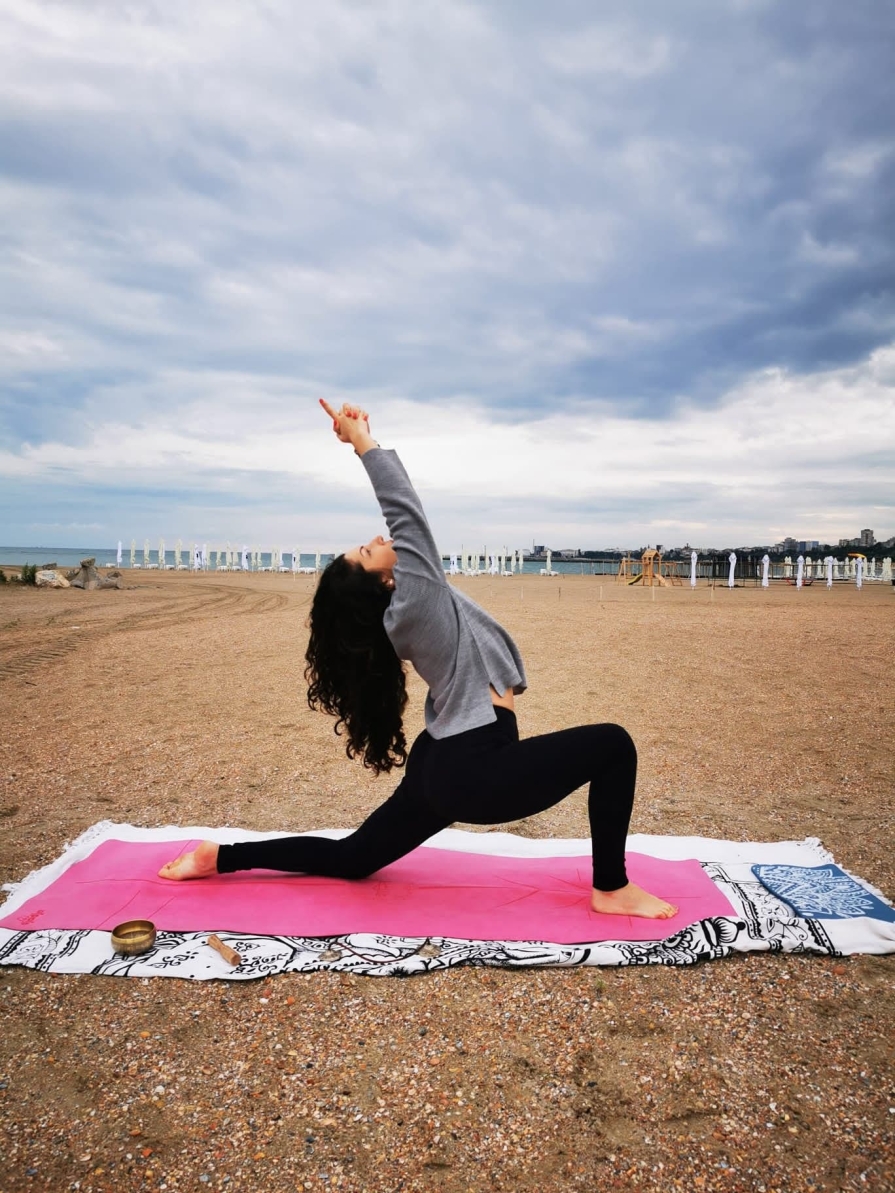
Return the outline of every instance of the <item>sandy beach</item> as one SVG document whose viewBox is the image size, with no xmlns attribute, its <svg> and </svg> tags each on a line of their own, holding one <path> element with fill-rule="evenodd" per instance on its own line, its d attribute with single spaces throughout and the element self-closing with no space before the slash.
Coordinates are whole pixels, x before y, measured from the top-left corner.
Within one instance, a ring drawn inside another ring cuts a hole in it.
<svg viewBox="0 0 895 1193">
<path fill-rule="evenodd" d="M 481 1193 L 491 1190 L 890 1190 L 895 1187 L 895 962 L 892 957 L 748 956 L 684 969 L 489 970 L 465 968 L 402 980 L 315 974 L 230 984 L 55 976 L 12 967 L 0 968 L 0 1193 L 22 1190 L 439 1190 Z M 630 589 L 603 577 L 457 579 L 457 583 L 507 625 L 526 659 L 530 689 L 516 704 L 522 735 L 588 722 L 617 721 L 630 730 L 639 748 L 640 778 L 632 831 L 757 840 L 819 838 L 840 863 L 895 897 L 892 661 L 894 588 L 846 586 Z M 13 882 L 59 855 L 66 842 L 103 818 L 143 825 L 227 824 L 281 831 L 354 826 L 393 789 L 348 760 L 326 717 L 307 710 L 302 675 L 313 576 L 126 573 L 124 591 L 0 589 L 0 697 L 2 701 L 0 882 Z M 545 815 L 504 827 L 532 837 L 588 835 L 584 790 Z M 423 687 L 410 683 L 408 738 L 422 728 Z"/>
</svg>

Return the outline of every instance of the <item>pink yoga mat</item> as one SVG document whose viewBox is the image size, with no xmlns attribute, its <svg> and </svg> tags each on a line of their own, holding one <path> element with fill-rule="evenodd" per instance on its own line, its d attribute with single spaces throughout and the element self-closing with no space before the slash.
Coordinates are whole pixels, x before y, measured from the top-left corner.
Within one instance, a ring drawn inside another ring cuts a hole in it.
<svg viewBox="0 0 895 1193">
<path fill-rule="evenodd" d="M 731 905 L 695 860 L 667 861 L 635 853 L 627 854 L 629 878 L 681 908 L 677 916 L 665 921 L 595 914 L 589 909 L 591 857 L 518 858 L 452 851 L 423 846 L 365 880 L 351 881 L 257 870 L 176 883 L 157 878 L 157 870 L 166 862 L 195 846 L 196 840 L 143 843 L 109 840 L 0 922 L 0 927 L 15 929 L 110 929 L 120 922 L 138 917 L 152 920 L 157 928 L 175 931 L 225 931 L 267 935 L 318 937 L 356 933 L 486 940 L 539 940 L 566 944 L 605 940 L 658 941 L 701 919 L 734 914 Z"/>
</svg>

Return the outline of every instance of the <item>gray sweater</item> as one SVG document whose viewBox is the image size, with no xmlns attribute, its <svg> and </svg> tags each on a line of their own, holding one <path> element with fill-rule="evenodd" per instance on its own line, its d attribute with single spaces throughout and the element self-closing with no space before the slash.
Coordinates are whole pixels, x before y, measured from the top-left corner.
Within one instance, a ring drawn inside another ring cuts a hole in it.
<svg viewBox="0 0 895 1193">
<path fill-rule="evenodd" d="M 517 695 L 527 687 L 522 658 L 510 635 L 482 608 L 447 582 L 441 559 L 419 499 L 395 451 L 373 447 L 362 458 L 390 532 L 398 559 L 394 570 L 395 588 L 384 618 L 384 627 L 399 657 L 410 662 L 430 688 L 425 705 L 425 723 L 430 734 L 438 740 L 496 721 L 489 688 L 491 684 L 501 695 L 510 687 Z"/>
</svg>

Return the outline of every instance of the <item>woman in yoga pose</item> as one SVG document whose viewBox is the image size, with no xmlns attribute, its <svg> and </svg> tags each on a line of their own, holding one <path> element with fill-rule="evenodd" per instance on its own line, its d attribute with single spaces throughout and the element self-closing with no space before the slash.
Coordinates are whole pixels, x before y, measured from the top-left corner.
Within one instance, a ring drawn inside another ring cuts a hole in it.
<svg viewBox="0 0 895 1193">
<path fill-rule="evenodd" d="M 312 603 L 306 673 L 309 704 L 336 716 L 336 731 L 347 734 L 347 753 L 378 773 L 406 764 L 406 772 L 393 794 L 353 834 L 338 840 L 310 835 L 222 845 L 207 841 L 161 868 L 160 876 L 177 881 L 255 868 L 359 879 L 385 867 L 456 821 L 486 825 L 525 818 L 552 806 L 587 782 L 593 857 L 592 909 L 596 912 L 664 919 L 678 909 L 627 880 L 624 851 L 636 780 L 636 750 L 628 732 L 614 724 L 589 725 L 519 740 L 513 698 L 527 688 L 522 659 L 510 635 L 488 614 L 446 580 L 441 559 L 417 495 L 395 452 L 381 449 L 371 436 L 366 413 L 346 404 L 338 411 L 321 402 L 340 441 L 352 445 L 368 473 L 393 539 L 378 537 L 337 557 L 323 572 Z M 406 698 L 403 660 L 409 660 L 430 687 L 425 706 L 425 728 L 407 752 L 402 721 Z"/>
</svg>

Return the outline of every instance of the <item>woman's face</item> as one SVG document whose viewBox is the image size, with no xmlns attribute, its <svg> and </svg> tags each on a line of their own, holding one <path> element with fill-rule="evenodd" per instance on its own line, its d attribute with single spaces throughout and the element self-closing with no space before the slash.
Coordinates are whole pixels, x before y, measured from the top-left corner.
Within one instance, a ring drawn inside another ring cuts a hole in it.
<svg viewBox="0 0 895 1193">
<path fill-rule="evenodd" d="M 360 564 L 365 570 L 383 573 L 386 578 L 390 578 L 394 567 L 397 561 L 397 556 L 391 544 L 392 540 L 379 535 L 366 543 L 345 552 L 345 558 L 351 562 Z"/>
</svg>

